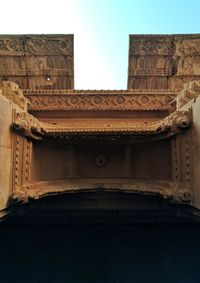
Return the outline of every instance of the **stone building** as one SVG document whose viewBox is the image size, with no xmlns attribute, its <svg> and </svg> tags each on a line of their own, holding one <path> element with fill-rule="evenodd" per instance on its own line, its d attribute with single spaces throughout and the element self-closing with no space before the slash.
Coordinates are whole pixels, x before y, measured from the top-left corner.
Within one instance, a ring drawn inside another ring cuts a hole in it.
<svg viewBox="0 0 200 283">
<path fill-rule="evenodd" d="M 128 90 L 74 90 L 74 68 L 73 35 L 0 35 L 0 215 L 0 237 L 2 245 L 0 266 L 2 282 L 116 282 L 199 282 L 200 274 L 198 263 L 200 256 L 199 236 L 200 206 L 200 125 L 199 121 L 200 109 L 200 35 L 130 35 L 129 46 Z"/>
</svg>

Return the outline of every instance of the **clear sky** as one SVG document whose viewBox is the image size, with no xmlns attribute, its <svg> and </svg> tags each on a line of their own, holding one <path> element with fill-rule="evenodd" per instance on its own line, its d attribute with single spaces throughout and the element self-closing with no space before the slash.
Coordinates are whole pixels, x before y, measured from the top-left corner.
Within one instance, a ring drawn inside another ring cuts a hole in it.
<svg viewBox="0 0 200 283">
<path fill-rule="evenodd" d="M 128 34 L 163 34 L 186 33 L 200 33 L 200 0 L 102 0 L 36 0 L 32 1 L 26 0 L 1 0 L 0 3 L 1 14 L 0 19 L 0 34 L 7 34 L 62 33 L 73 33 L 75 37 L 74 41 L 75 55 L 75 88 L 80 89 L 125 89 L 127 85 L 128 51 Z"/>
</svg>

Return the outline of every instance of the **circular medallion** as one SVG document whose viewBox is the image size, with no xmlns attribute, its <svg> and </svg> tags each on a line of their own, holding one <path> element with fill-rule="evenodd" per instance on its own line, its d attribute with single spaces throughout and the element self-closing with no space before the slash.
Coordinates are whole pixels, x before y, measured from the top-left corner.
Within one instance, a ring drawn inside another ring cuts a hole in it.
<svg viewBox="0 0 200 283">
<path fill-rule="evenodd" d="M 15 40 L 10 40 L 12 41 L 8 41 L 7 46 L 10 51 L 17 51 L 18 49 L 18 45 L 19 45 L 17 41 Z"/>
<path fill-rule="evenodd" d="M 94 103 L 96 104 L 100 104 L 102 100 L 100 96 L 95 96 L 94 99 Z"/>
<path fill-rule="evenodd" d="M 107 156 L 106 158 L 104 155 L 98 155 L 97 157 L 96 155 L 95 162 L 96 166 L 98 167 L 102 167 L 106 166 L 106 165 L 108 162 Z"/>
<path fill-rule="evenodd" d="M 43 41 L 39 40 L 34 40 L 32 43 L 32 47 L 34 51 L 40 51 L 42 49 L 44 45 Z"/>
<path fill-rule="evenodd" d="M 122 95 L 118 95 L 117 98 L 117 103 L 119 104 L 123 104 L 125 101 L 124 97 Z"/>
<path fill-rule="evenodd" d="M 78 98 L 76 97 L 71 97 L 71 103 L 74 104 L 78 103 Z"/>
<path fill-rule="evenodd" d="M 149 100 L 148 96 L 144 95 L 141 97 L 141 103 L 144 104 L 148 103 L 149 101 Z"/>
</svg>

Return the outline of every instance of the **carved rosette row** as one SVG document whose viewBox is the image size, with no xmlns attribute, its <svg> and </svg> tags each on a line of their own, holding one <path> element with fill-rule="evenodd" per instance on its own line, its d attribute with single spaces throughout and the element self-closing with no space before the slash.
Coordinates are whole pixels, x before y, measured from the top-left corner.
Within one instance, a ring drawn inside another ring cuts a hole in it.
<svg viewBox="0 0 200 283">
<path fill-rule="evenodd" d="M 71 94 L 63 95 L 43 95 L 41 94 L 37 96 L 35 95 L 26 95 L 30 103 L 29 109 L 37 111 L 60 110 L 116 110 L 165 110 L 174 111 L 174 104 L 173 106 L 174 99 L 174 95 L 140 95 L 136 96 L 132 95 L 121 95 L 123 94 L 115 95 L 100 95 L 102 94 L 90 95 L 85 94 L 83 95 L 69 95 Z"/>
</svg>

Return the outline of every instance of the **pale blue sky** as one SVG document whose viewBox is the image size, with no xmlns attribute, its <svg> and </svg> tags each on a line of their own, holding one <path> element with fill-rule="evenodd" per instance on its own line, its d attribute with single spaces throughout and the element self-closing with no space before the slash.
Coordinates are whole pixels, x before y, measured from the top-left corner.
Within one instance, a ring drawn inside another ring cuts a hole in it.
<svg viewBox="0 0 200 283">
<path fill-rule="evenodd" d="M 31 33 L 73 33 L 75 37 L 75 88 L 94 89 L 125 89 L 127 85 L 128 51 L 128 34 L 161 34 L 188 33 L 200 33 L 200 0 L 173 0 L 164 1 L 154 0 L 142 0 L 138 1 L 130 0 L 59 0 L 55 1 L 39 0 L 32 1 L 24 0 L 12 0 L 8 1 L 1 1 L 0 34 Z"/>
</svg>

